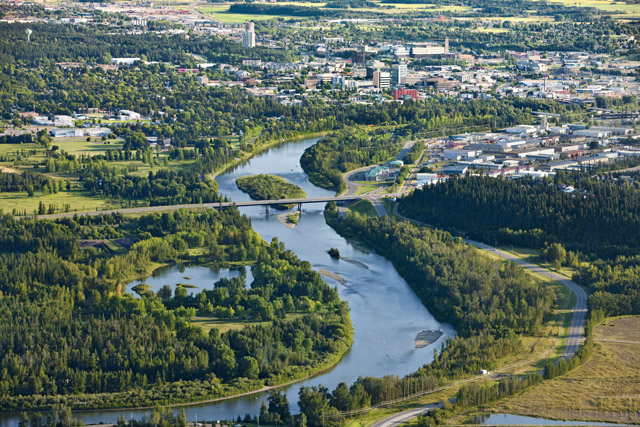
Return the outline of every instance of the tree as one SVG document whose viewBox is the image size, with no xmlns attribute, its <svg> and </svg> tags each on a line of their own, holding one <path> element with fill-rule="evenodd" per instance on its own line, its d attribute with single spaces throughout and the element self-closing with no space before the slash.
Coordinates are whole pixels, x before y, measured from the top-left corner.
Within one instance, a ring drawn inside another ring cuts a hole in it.
<svg viewBox="0 0 640 427">
<path fill-rule="evenodd" d="M 268 402 L 268 411 L 271 416 L 277 415 L 280 420 L 285 423 L 288 423 L 291 417 L 288 399 L 285 394 L 278 391 L 269 393 Z"/>
<path fill-rule="evenodd" d="M 240 360 L 239 367 L 239 375 L 246 378 L 253 379 L 257 379 L 259 372 L 259 367 L 258 363 L 256 359 L 250 356 L 245 356 Z"/>
</svg>

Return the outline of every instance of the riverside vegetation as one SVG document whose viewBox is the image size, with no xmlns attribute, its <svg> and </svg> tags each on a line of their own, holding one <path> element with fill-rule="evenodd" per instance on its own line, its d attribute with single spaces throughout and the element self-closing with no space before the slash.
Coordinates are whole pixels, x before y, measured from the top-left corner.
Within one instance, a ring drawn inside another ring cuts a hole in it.
<svg viewBox="0 0 640 427">
<path fill-rule="evenodd" d="M 326 213 L 327 222 L 342 235 L 363 242 L 390 260 L 437 319 L 451 323 L 457 329 L 457 337 L 449 339 L 435 355 L 433 362 L 407 377 L 361 378 L 350 386 L 342 382 L 333 392 L 321 386 L 300 389 L 300 407 L 310 427 L 340 425 L 339 411 L 350 410 L 436 388 L 450 381 L 474 375 L 481 369 L 494 369 L 505 356 L 518 352 L 522 345 L 518 334 L 536 334 L 553 307 L 554 291 L 533 281 L 529 275 L 515 263 L 506 263 L 489 258 L 444 231 L 426 229 L 407 222 L 399 222 L 364 217 L 349 211 L 344 219 L 338 214 L 335 204 L 329 204 Z M 531 377 L 518 386 L 507 381 L 498 386 L 511 393 L 540 381 L 537 377 Z M 548 375 L 558 375 L 557 370 Z"/>
<path fill-rule="evenodd" d="M 113 215 L 46 221 L 0 216 L 0 312 L 4 320 L 0 328 L 0 406 L 5 410 L 53 408 L 61 404 L 75 408 L 97 408 L 157 405 L 227 396 L 300 378 L 334 364 L 349 347 L 353 335 L 347 306 L 317 273 L 276 240 L 267 244 L 251 228 L 250 220 L 234 210 L 222 212 L 211 210 L 204 212 L 181 211 L 130 218 Z M 157 294 L 140 285 L 138 299 L 124 292 L 126 282 L 150 274 L 149 267 L 186 261 L 212 263 L 218 266 L 251 266 L 254 280 L 250 288 L 244 287 L 244 277 L 219 280 L 212 288 L 190 296 L 184 287 L 161 289 Z M 220 334 L 214 327 L 207 333 L 189 320 L 195 316 L 217 319 L 243 319 L 249 322 L 245 328 Z M 93 238 L 96 232 L 113 247 L 115 239 L 127 237 L 137 241 L 129 248 L 106 249 L 84 248 L 79 240 Z"/>
<path fill-rule="evenodd" d="M 271 200 L 291 198 L 306 198 L 306 193 L 299 187 L 286 181 L 285 179 L 278 176 L 266 174 L 255 175 L 238 178 L 236 181 L 238 188 L 249 195 L 253 200 Z M 294 205 L 290 204 L 274 204 L 274 208 L 282 210 L 290 209 Z"/>
</svg>

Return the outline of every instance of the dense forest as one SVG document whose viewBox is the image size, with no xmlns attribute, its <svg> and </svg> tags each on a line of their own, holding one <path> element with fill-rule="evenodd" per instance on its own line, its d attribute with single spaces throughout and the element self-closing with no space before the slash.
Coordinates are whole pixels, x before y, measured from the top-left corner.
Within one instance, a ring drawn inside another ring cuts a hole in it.
<svg viewBox="0 0 640 427">
<path fill-rule="evenodd" d="M 237 178 L 236 183 L 238 188 L 244 192 L 249 194 L 252 199 L 257 200 L 270 200 L 292 198 L 305 198 L 306 194 L 301 188 L 293 184 L 278 176 L 265 174 L 261 174 Z M 290 209 L 294 205 L 288 204 L 277 204 L 271 206 L 283 210 Z"/>
<path fill-rule="evenodd" d="M 276 240 L 266 245 L 251 228 L 250 221 L 235 210 L 220 212 L 213 210 L 197 213 L 182 211 L 126 219 L 118 215 L 65 219 L 58 222 L 27 220 L 17 221 L 7 215 L 0 218 L 0 312 L 4 320 L 0 328 L 0 406 L 6 410 L 52 407 L 59 404 L 80 408 L 150 405 L 223 396 L 301 377 L 334 362 L 351 344 L 351 325 L 347 307 L 317 273 Z M 167 286 L 155 294 L 143 285 L 136 287 L 140 299 L 124 291 L 127 283 L 134 278 L 147 275 L 149 266 L 194 261 L 219 265 L 251 265 L 254 281 L 245 288 L 244 278 L 220 280 L 214 287 L 191 296 L 179 285 L 173 293 Z M 196 316 L 204 320 L 239 319 L 249 323 L 242 329 L 233 329 L 221 335 L 214 326 L 208 334 L 189 320 Z M 108 250 L 80 244 L 97 233 L 103 238 L 136 240 L 130 249 Z"/>
<path fill-rule="evenodd" d="M 431 224 L 464 233 L 473 238 L 488 243 L 507 243 L 539 249 L 546 243 L 560 242 L 569 249 L 604 257 L 635 254 L 640 248 L 640 235 L 628 232 L 640 226 L 640 192 L 637 185 L 611 179 L 591 178 L 587 173 L 578 175 L 559 174 L 553 179 L 539 180 L 524 178 L 518 180 L 498 179 L 473 176 L 449 179 L 445 182 L 435 186 L 428 186 L 414 192 L 400 202 L 399 211 L 404 215 Z M 575 190 L 568 192 L 564 185 L 574 185 Z"/>
<path fill-rule="evenodd" d="M 579 267 L 573 279 L 589 290 L 589 307 L 594 310 L 601 310 L 607 315 L 640 314 L 640 259 L 637 254 L 640 249 L 640 235 L 629 230 L 638 230 L 640 226 L 640 190 L 638 183 L 618 178 L 613 174 L 589 172 L 559 173 L 552 179 L 538 180 L 525 178 L 518 180 L 507 180 L 472 176 L 450 179 L 443 183 L 416 191 L 400 202 L 399 211 L 406 216 L 460 233 L 490 244 L 502 243 L 540 249 L 542 259 Z M 583 265 L 576 260 L 579 255 L 590 262 Z M 567 185 L 574 189 L 567 191 Z"/>
</svg>

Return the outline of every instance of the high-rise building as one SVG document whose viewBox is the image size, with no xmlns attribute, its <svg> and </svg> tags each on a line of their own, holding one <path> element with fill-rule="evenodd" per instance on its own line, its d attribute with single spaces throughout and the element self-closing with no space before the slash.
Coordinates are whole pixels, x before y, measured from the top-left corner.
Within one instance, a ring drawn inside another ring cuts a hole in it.
<svg viewBox="0 0 640 427">
<path fill-rule="evenodd" d="M 252 22 L 246 22 L 245 25 L 245 30 L 242 34 L 242 42 L 244 47 L 252 48 L 256 46 L 255 38 L 254 23 Z"/>
<path fill-rule="evenodd" d="M 408 69 L 406 64 L 395 64 L 392 69 L 392 81 L 394 85 L 401 85 L 405 84 L 408 74 Z"/>
<path fill-rule="evenodd" d="M 381 71 L 376 71 L 373 73 L 373 77 L 374 87 L 383 89 L 384 88 L 389 88 L 391 85 L 391 75 L 389 72 Z"/>
</svg>

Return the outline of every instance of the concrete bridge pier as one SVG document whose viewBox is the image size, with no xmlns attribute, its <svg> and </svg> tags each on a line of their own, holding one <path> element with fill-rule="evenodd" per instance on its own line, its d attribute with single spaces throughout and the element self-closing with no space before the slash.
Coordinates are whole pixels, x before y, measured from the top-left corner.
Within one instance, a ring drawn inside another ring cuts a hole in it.
<svg viewBox="0 0 640 427">
<path fill-rule="evenodd" d="M 298 203 L 298 209 L 299 215 L 302 215 L 302 203 Z"/>
</svg>

